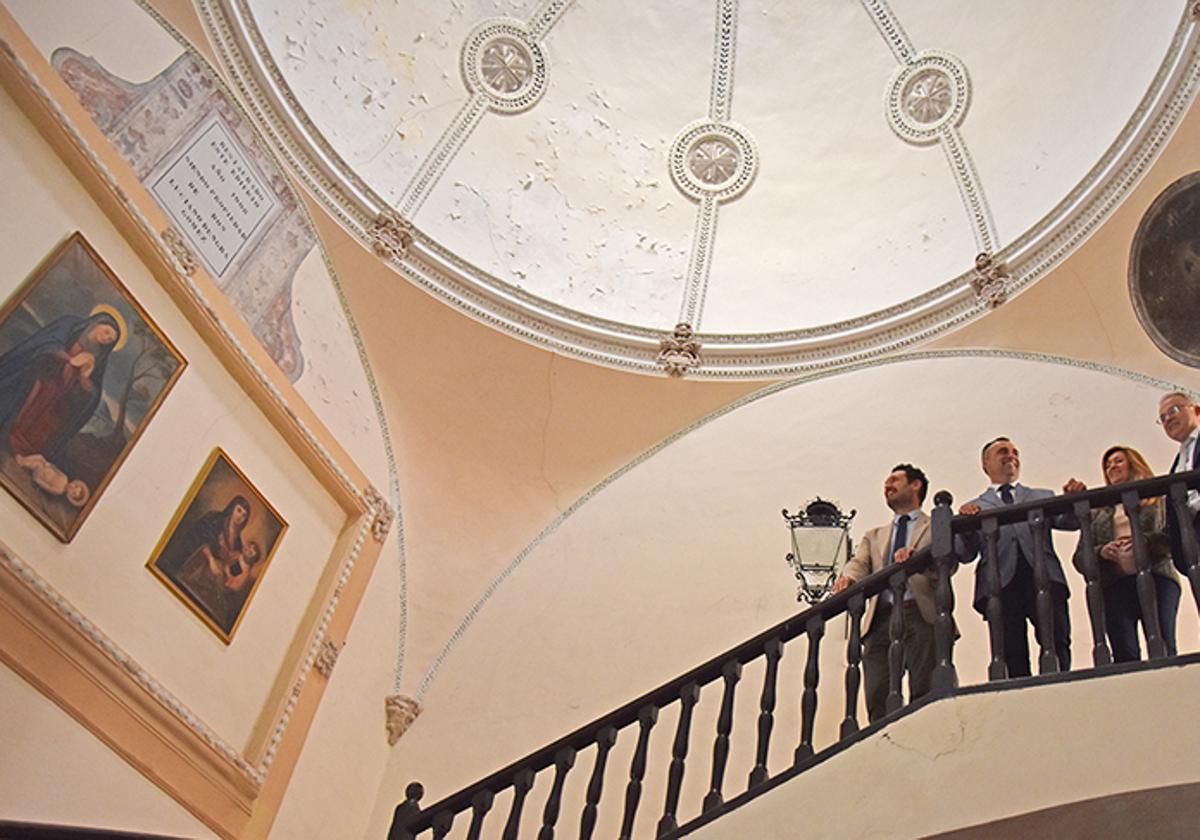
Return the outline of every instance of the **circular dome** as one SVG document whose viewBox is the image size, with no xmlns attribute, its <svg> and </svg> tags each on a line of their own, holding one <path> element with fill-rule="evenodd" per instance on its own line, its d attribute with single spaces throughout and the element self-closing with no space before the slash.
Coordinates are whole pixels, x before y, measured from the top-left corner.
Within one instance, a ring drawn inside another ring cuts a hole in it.
<svg viewBox="0 0 1200 840">
<path fill-rule="evenodd" d="M 1058 263 L 1119 203 L 1184 113 L 1199 78 L 1196 25 L 1185 3 L 1130 4 L 1116 0 L 1024 0 L 966 8 L 955 2 L 778 5 L 769 9 L 722 0 L 711 5 L 512 1 L 498 18 L 495 3 L 312 0 L 300 8 L 283 0 L 197 0 L 219 54 L 266 133 L 322 202 L 401 274 L 472 316 L 529 341 L 604 364 L 640 371 L 704 377 L 776 377 L 884 354 L 958 327 L 1018 293 Z"/>
</svg>

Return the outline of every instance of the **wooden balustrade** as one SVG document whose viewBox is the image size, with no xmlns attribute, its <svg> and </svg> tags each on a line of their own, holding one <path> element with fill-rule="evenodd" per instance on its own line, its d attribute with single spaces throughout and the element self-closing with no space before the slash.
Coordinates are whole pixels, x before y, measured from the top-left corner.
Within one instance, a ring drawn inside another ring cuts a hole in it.
<svg viewBox="0 0 1200 840">
<path fill-rule="evenodd" d="M 1151 659 L 1167 655 L 1157 620 L 1157 605 L 1147 540 L 1137 513 L 1142 499 L 1164 497 L 1179 522 L 1190 523 L 1187 489 L 1200 489 L 1200 470 L 993 509 L 974 516 L 954 516 L 942 494 L 933 512 L 932 543 L 904 563 L 880 571 L 493 774 L 427 808 L 421 808 L 422 785 L 412 782 L 394 815 L 388 840 L 412 840 L 418 836 L 447 837 L 458 814 L 469 814 L 468 840 L 479 838 L 496 796 L 511 790 L 511 801 L 501 837 L 512 840 L 522 837 L 522 812 L 539 773 L 552 772 L 539 823 L 523 826 L 541 840 L 552 840 L 556 834 L 566 780 L 580 752 L 594 755 L 579 822 L 579 838 L 591 840 L 604 794 L 608 755 L 624 731 L 636 738 L 620 811 L 619 838 L 633 838 L 650 758 L 650 738 L 660 710 L 677 704 L 679 714 L 663 779 L 666 787 L 661 818 L 644 834 L 667 839 L 689 828 L 689 823 L 710 820 L 731 805 L 724 786 L 735 731 L 735 702 L 744 664 L 764 663 L 756 726 L 743 738 L 753 737 L 754 763 L 745 788 L 735 794 L 742 799 L 770 786 L 775 776 L 795 774 L 865 733 L 859 722 L 863 634 L 861 625 L 868 599 L 890 591 L 893 604 L 902 605 L 910 577 L 935 569 L 935 660 L 931 699 L 953 695 L 959 686 L 954 656 L 954 594 L 950 579 L 957 565 L 956 546 L 969 537 L 984 557 L 982 605 L 991 649 L 987 672 L 989 682 L 1007 678 L 998 557 L 1000 527 L 1026 522 L 1033 534 L 1035 605 L 1043 630 L 1039 644 L 1039 673 L 1047 676 L 1061 670 L 1055 646 L 1045 532 L 1060 517 L 1082 524 L 1083 571 L 1094 667 L 1111 666 L 1113 656 L 1105 639 L 1104 603 L 1089 523 L 1092 510 L 1121 504 L 1130 518 L 1137 575 L 1136 583 Z M 835 741 L 819 747 L 813 742 L 819 695 L 821 642 L 829 621 L 847 615 L 846 668 L 844 678 L 845 712 Z M 720 683 L 723 688 L 712 741 L 710 777 L 700 812 L 681 822 L 678 811 L 693 733 L 693 717 L 704 687 Z M 801 730 L 791 766 L 772 768 L 769 760 L 780 690 L 779 667 L 790 643 L 804 635 L 806 648 L 800 692 L 786 692 L 785 701 L 799 705 Z M 887 717 L 866 729 L 877 729 L 903 709 L 904 609 L 892 608 L 889 623 Z M 1183 557 L 1178 561 L 1200 610 L 1200 547 L 1191 526 L 1182 530 Z"/>
</svg>

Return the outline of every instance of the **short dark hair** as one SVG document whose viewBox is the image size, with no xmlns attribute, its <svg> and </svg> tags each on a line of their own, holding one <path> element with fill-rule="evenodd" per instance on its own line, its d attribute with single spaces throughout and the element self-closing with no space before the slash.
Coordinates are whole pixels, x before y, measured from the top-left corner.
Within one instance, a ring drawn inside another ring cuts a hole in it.
<svg viewBox="0 0 1200 840">
<path fill-rule="evenodd" d="M 918 480 L 922 483 L 918 495 L 919 503 L 923 504 L 927 494 L 929 486 L 928 478 L 922 469 L 908 463 L 901 463 L 892 468 L 892 472 L 903 471 L 906 476 L 906 480 L 910 483 Z"/>
<path fill-rule="evenodd" d="M 1011 439 L 1006 436 L 999 436 L 989 441 L 982 447 L 981 454 L 981 459 L 986 456 L 986 453 L 991 446 L 998 442 L 1005 441 L 1011 443 Z"/>
</svg>

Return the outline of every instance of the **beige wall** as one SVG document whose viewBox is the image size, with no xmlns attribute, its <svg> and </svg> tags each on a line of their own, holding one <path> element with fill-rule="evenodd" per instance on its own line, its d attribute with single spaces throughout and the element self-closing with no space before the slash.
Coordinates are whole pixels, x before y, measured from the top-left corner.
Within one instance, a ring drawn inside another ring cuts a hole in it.
<svg viewBox="0 0 1200 840">
<path fill-rule="evenodd" d="M 0 764 L 0 819 L 78 825 L 127 831 L 152 832 L 199 840 L 216 836 L 100 741 L 9 669 L 0 665 L 0 705 L 5 711 L 0 717 L 0 738 L 5 746 Z"/>
<path fill-rule="evenodd" d="M 914 405 L 962 403 L 961 388 L 986 386 L 975 363 L 961 362 L 939 392 L 912 396 L 939 363 L 903 363 L 910 391 L 881 380 L 886 368 L 824 380 L 754 403 L 678 442 L 613 484 L 535 548 L 463 632 L 464 623 L 497 579 L 548 524 L 605 478 L 665 438 L 759 387 L 763 383 L 702 383 L 645 377 L 599 368 L 520 343 L 461 315 L 396 276 L 310 203 L 334 270 L 342 280 L 374 366 L 393 433 L 403 504 L 408 598 L 405 605 L 394 535 L 353 627 L 280 813 L 274 836 L 378 836 L 409 778 L 422 778 L 436 798 L 773 622 L 793 608 L 778 509 L 826 492 L 857 508 L 864 526 L 880 518 L 878 484 L 897 447 L 877 429 L 904 428 Z M 277 667 L 281 633 L 295 627 L 286 610 L 314 573 L 302 569 L 272 597 L 265 584 L 255 614 L 282 616 L 277 628 L 261 630 L 262 654 L 217 662 L 195 622 L 140 567 L 199 464 L 187 460 L 215 440 L 244 435 L 247 467 L 270 495 L 288 499 L 285 514 L 327 541 L 335 520 L 269 437 L 255 433 L 256 410 L 214 375 L 201 374 L 204 349 L 192 338 L 183 349 L 193 364 L 83 531 L 69 558 L 5 496 L 4 531 L 48 568 L 53 582 L 84 602 L 152 665 L 203 699 L 199 711 L 244 737 L 244 707 Z M 1200 115 L 1193 112 L 1149 176 L 1100 232 L 1048 278 L 992 315 L 936 343 L 935 347 L 1017 348 L 1116 365 L 1197 389 L 1200 375 L 1159 355 L 1134 320 L 1123 281 L 1129 241 L 1143 210 L 1167 183 L 1196 167 Z M 1029 478 L 1049 485 L 1071 472 L 1096 482 L 1095 458 L 1111 436 L 1125 434 L 1163 463 L 1167 449 L 1147 420 L 1155 388 L 1057 367 L 1038 374 L 1039 395 L 1005 427 L 1025 432 Z M 0 220 L 10 289 L 81 213 L 90 218 L 86 232 L 173 337 L 189 330 L 162 294 L 96 213 L 5 101 L 2 166 L 41 209 Z M 972 461 L 958 454 L 979 436 L 965 433 L 980 415 L 960 412 L 954 422 L 926 414 L 912 438 L 929 447 L 922 456 L 963 495 L 981 483 Z M 399 688 L 423 697 L 426 713 L 395 748 L 385 746 L 382 711 L 399 653 L 405 658 Z M 156 813 L 144 830 L 179 831 L 169 808 L 136 810 L 158 793 L 133 774 L 119 783 L 128 796 L 115 817 Z M 157 636 L 138 623 L 140 615 L 178 623 L 207 667 L 187 674 L 171 656 L 175 637 Z M 65 779 L 41 778 L 22 794 L 48 815 L 74 816 L 54 804 Z M 95 558 L 113 559 L 118 535 L 134 557 L 126 577 L 107 578 Z M 229 709 L 209 689 L 215 668 L 247 692 Z M 217 424 L 162 456 L 174 467 L 161 471 L 155 446 L 168 447 L 173 429 Z M 88 766 L 106 766 L 60 728 L 46 735 Z M 155 2 L 186 33 L 200 32 L 188 3 Z M 45 714 L 44 699 L 13 691 L 19 717 Z M 122 614 L 113 593 L 133 586 L 146 610 Z M 745 448 L 773 433 L 776 445 L 752 469 Z M 932 447 L 946 438 L 938 420 L 963 433 L 943 454 Z M 378 482 L 378 457 L 346 443 Z M 1071 427 L 1094 427 L 1096 438 L 1068 439 Z M 969 614 L 959 623 L 978 639 L 980 623 Z M 841 469 L 849 449 L 859 459 L 853 472 Z M 982 412 L 985 392 L 962 407 Z M 1076 599 L 1076 639 L 1086 632 Z M 136 36 L 113 25 L 117 44 Z M 878 387 L 896 389 L 886 401 L 875 396 Z M 1034 363 L 995 363 L 1007 370 Z"/>
<path fill-rule="evenodd" d="M 430 802 L 621 704 L 796 612 L 794 580 L 783 558 L 790 547 L 780 508 L 797 509 L 818 495 L 859 511 L 851 528 L 855 538 L 890 518 L 882 499 L 881 482 L 896 462 L 910 460 L 927 470 L 934 489 L 949 488 L 961 504 L 988 486 L 978 462 L 979 444 L 999 433 L 1011 434 L 1024 452 L 1023 480 L 1031 486 L 1060 487 L 1071 474 L 1099 485 L 1098 456 L 1115 438 L 1139 447 L 1155 465 L 1169 464 L 1174 447 L 1144 415 L 1152 413 L 1160 388 L 1113 373 L 1039 360 L 982 355 L 917 357 L 819 378 L 755 399 L 687 433 L 611 482 L 537 546 L 488 601 L 444 661 L 427 696 L 427 710 L 397 747 L 382 789 L 375 830 L 379 833 L 408 780 L 424 781 Z M 963 636 L 955 650 L 963 685 L 985 681 L 988 657 L 986 627 L 970 605 L 976 567 L 970 565 L 955 578 L 956 619 Z M 789 645 L 781 666 L 779 704 L 770 768 L 787 767 L 799 736 L 799 694 L 806 649 L 802 641 Z M 817 745 L 833 743 L 844 709 L 845 638 L 840 620 L 829 627 L 823 649 Z M 762 663 L 747 668 L 739 690 L 728 791 L 743 791 L 752 760 Z M 698 812 L 721 692 L 715 684 L 703 695 L 693 730 L 691 772 L 683 801 Z M 1077 537 L 1064 533 L 1056 539 L 1073 591 L 1074 656 L 1078 667 L 1089 665 L 1091 645 L 1081 576 L 1068 565 Z M 674 710 L 666 712 L 655 731 L 646 796 L 659 807 L 673 730 Z M 1179 629 L 1182 650 L 1195 650 L 1200 631 L 1196 610 L 1185 602 Z"/>
<path fill-rule="evenodd" d="M 1200 665 L 941 701 L 807 772 L 800 782 L 785 784 L 693 834 L 704 840 L 771 840 L 797 837 L 906 838 L 926 835 L 1048 807 L 1125 791 L 1196 782 L 1200 777 L 1193 759 L 1200 746 L 1187 704 L 1164 699 L 1193 697 L 1200 688 Z M 1146 697 L 1165 698 L 1148 710 Z"/>
<path fill-rule="evenodd" d="M 129 247 L 6 95 L 0 101 L 6 131 L 0 141 L 0 166 L 7 189 L 22 211 L 7 215 L 0 230 L 6 250 L 5 298 L 68 233 L 79 228 L 189 362 L 188 366 L 72 542 L 64 547 L 7 493 L 0 495 L 4 542 L 136 660 L 179 696 L 205 721 L 238 748 L 246 742 L 340 530 L 345 516 L 220 364 Z M 223 448 L 290 525 L 232 645 L 223 644 L 144 567 L 200 469 L 216 445 Z M 237 673 L 237 680 L 216 676 Z"/>
</svg>

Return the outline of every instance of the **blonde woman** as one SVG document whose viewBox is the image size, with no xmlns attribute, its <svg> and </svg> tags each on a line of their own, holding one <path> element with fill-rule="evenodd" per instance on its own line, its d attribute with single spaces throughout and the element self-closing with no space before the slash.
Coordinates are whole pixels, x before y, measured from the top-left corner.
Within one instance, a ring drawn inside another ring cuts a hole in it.
<svg viewBox="0 0 1200 840">
<path fill-rule="evenodd" d="M 1115 662 L 1135 661 L 1141 658 L 1137 623 L 1144 622 L 1136 588 L 1136 564 L 1134 559 L 1130 520 L 1121 505 L 1092 510 L 1090 527 L 1104 598 L 1106 632 Z M 1141 528 L 1146 539 L 1156 597 L 1159 631 L 1169 656 L 1176 655 L 1176 618 L 1181 595 L 1181 588 L 1171 558 L 1163 498 L 1145 499 L 1137 509 Z M 1152 477 L 1154 473 L 1138 450 L 1125 446 L 1112 446 L 1102 456 L 1102 468 L 1107 486 Z M 1083 546 L 1082 539 L 1073 559 L 1076 569 L 1083 570 Z"/>
</svg>

